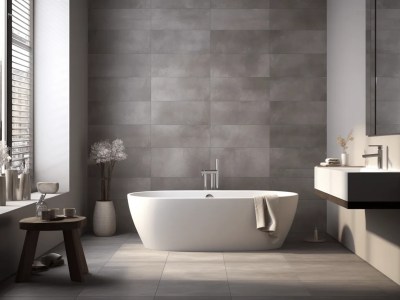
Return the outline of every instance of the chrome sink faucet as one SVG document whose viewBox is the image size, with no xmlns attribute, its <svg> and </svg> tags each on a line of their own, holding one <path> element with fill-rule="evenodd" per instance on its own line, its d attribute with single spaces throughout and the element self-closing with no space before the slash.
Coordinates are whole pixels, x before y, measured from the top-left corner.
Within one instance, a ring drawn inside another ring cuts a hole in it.
<svg viewBox="0 0 400 300">
<path fill-rule="evenodd" d="M 376 147 L 378 148 L 378 152 L 374 154 L 366 154 L 362 155 L 363 158 L 376 157 L 377 157 L 378 167 L 378 169 L 382 169 L 382 164 L 383 156 L 382 145 L 369 145 L 369 147 Z"/>
<path fill-rule="evenodd" d="M 213 170 L 202 170 L 201 173 L 202 177 L 203 175 L 204 185 L 204 190 L 207 190 L 208 188 L 208 184 L 207 175 L 210 175 L 210 190 L 219 189 L 219 162 L 217 158 L 215 161 L 215 169 Z"/>
</svg>

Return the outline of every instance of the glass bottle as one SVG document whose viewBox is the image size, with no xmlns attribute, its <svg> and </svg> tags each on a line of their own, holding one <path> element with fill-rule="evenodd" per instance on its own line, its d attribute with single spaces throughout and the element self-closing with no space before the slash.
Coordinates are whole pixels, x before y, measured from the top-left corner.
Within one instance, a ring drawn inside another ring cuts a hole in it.
<svg viewBox="0 0 400 300">
<path fill-rule="evenodd" d="M 39 200 L 36 204 L 36 217 L 41 217 L 42 215 L 42 211 L 44 211 L 48 210 L 48 208 L 47 204 L 44 200 L 44 199 L 46 195 L 44 194 L 42 194 Z"/>
</svg>

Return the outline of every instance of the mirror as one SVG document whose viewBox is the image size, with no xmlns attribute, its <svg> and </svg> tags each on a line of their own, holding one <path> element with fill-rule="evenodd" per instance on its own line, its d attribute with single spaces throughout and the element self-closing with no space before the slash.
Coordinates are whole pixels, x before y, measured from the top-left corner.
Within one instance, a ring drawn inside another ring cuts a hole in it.
<svg viewBox="0 0 400 300">
<path fill-rule="evenodd" d="M 367 135 L 371 136 L 378 135 L 383 135 L 400 134 L 400 1 L 386 0 L 367 0 L 367 37 L 367 59 L 366 63 L 367 83 Z"/>
</svg>

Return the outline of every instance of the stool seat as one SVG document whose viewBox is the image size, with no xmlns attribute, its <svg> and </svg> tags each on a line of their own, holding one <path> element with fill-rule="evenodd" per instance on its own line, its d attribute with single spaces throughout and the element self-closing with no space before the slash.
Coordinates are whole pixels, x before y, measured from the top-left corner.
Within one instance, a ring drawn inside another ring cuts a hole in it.
<svg viewBox="0 0 400 300">
<path fill-rule="evenodd" d="M 80 229 L 84 227 L 86 223 L 86 217 L 82 216 L 76 216 L 72 218 L 66 218 L 58 217 L 58 219 L 50 221 L 45 221 L 38 217 L 32 217 L 19 220 L 19 229 L 26 230 L 26 235 L 16 278 L 16 282 L 20 282 L 29 281 L 31 276 L 33 262 L 35 254 L 40 231 L 63 231 L 64 240 L 67 256 L 69 271 L 71 280 L 80 282 L 84 280 L 83 275 L 88 273 L 88 269 L 80 238 Z"/>
</svg>

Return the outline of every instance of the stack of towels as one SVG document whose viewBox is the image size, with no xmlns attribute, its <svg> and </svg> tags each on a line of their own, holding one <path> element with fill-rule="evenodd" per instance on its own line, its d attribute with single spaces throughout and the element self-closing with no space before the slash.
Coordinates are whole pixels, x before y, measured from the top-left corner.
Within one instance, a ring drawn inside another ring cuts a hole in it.
<svg viewBox="0 0 400 300">
<path fill-rule="evenodd" d="M 325 162 L 321 162 L 320 165 L 323 166 L 340 166 L 341 164 L 340 159 L 338 158 L 327 158 L 326 157 Z"/>
</svg>

